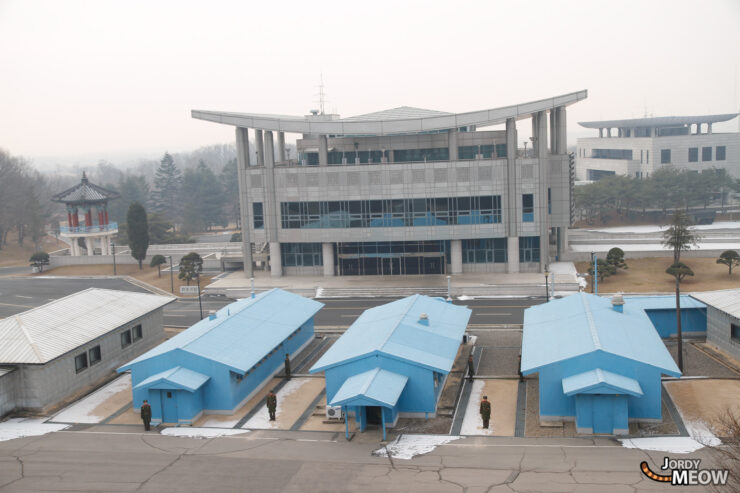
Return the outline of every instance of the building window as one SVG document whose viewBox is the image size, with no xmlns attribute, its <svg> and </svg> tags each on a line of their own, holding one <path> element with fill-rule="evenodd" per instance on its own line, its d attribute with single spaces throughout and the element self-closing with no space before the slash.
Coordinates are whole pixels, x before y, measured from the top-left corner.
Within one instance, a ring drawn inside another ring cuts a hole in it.
<svg viewBox="0 0 740 493">
<path fill-rule="evenodd" d="M 691 162 L 698 162 L 698 148 L 689 148 L 688 151 L 688 161 Z"/>
<path fill-rule="evenodd" d="M 587 180 L 592 181 L 597 181 L 611 176 L 615 176 L 616 172 L 614 171 L 605 170 L 587 169 Z"/>
<path fill-rule="evenodd" d="M 593 149 L 591 157 L 595 159 L 606 159 L 629 160 L 633 160 L 633 151 L 630 149 Z"/>
<path fill-rule="evenodd" d="M 75 362 L 75 367 L 76 373 L 78 373 L 84 370 L 88 367 L 88 364 L 87 353 L 84 353 L 77 355 L 74 360 Z"/>
<path fill-rule="evenodd" d="M 648 164 L 649 164 L 649 150 L 646 150 L 646 158 L 645 163 Z"/>
<path fill-rule="evenodd" d="M 536 236 L 530 237 L 519 237 L 519 262 L 540 262 L 540 238 Z"/>
<path fill-rule="evenodd" d="M 101 361 L 101 349 L 99 345 L 97 345 L 88 351 L 89 361 L 90 366 L 91 366 Z"/>
<path fill-rule="evenodd" d="M 462 240 L 462 263 L 507 263 L 507 242 L 506 238 L 489 238 L 487 239 L 476 239 Z"/>
<path fill-rule="evenodd" d="M 716 147 L 715 156 L 715 160 L 720 161 L 724 161 L 726 158 L 726 146 L 718 146 Z"/>
<path fill-rule="evenodd" d="M 548 214 L 551 214 L 552 212 L 552 205 L 551 188 L 548 188 L 548 194 L 547 198 L 548 206 Z"/>
<path fill-rule="evenodd" d="M 738 324 L 732 324 L 731 322 L 731 339 L 735 342 L 736 342 L 740 343 L 740 325 Z"/>
<path fill-rule="evenodd" d="M 263 204 L 260 202 L 255 202 L 252 204 L 253 208 L 253 225 L 254 229 L 264 229 L 264 223 Z"/>
<path fill-rule="evenodd" d="M 702 161 L 711 161 L 712 159 L 712 147 L 702 147 Z"/>
<path fill-rule="evenodd" d="M 124 348 L 128 346 L 132 343 L 131 331 L 127 330 L 121 333 L 121 347 Z"/>
<path fill-rule="evenodd" d="M 669 149 L 662 149 L 661 152 L 661 164 L 667 164 L 671 163 L 671 150 Z"/>
<path fill-rule="evenodd" d="M 137 325 L 132 328 L 132 332 L 133 340 L 134 342 L 139 340 L 142 339 L 143 335 L 142 325 L 140 324 L 138 325 Z"/>
<path fill-rule="evenodd" d="M 522 222 L 534 222 L 534 209 L 533 194 L 522 194 Z"/>
<path fill-rule="evenodd" d="M 319 266 L 323 265 L 322 243 L 281 243 L 281 259 L 282 265 L 286 267 L 303 266 Z"/>
</svg>

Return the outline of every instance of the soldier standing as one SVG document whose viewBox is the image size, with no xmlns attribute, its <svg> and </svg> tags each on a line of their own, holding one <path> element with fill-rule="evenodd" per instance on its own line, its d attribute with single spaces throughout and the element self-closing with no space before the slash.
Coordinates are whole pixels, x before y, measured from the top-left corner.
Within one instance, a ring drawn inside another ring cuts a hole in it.
<svg viewBox="0 0 740 493">
<path fill-rule="evenodd" d="M 291 371 L 289 355 L 286 352 L 284 364 L 285 368 L 285 372 L 286 380 L 290 380 L 291 378 Z"/>
<path fill-rule="evenodd" d="M 141 418 L 144 424 L 145 431 L 150 431 L 151 413 L 151 407 L 146 399 L 144 400 L 140 411 Z"/>
<path fill-rule="evenodd" d="M 491 403 L 487 400 L 487 396 L 483 396 L 482 400 L 480 404 L 480 413 L 483 423 L 483 428 L 488 430 L 491 411 Z"/>
<path fill-rule="evenodd" d="M 266 401 L 267 409 L 268 407 L 269 419 L 271 421 L 275 421 L 275 417 L 277 401 L 276 394 L 271 389 L 267 396 Z"/>
<path fill-rule="evenodd" d="M 468 358 L 468 381 L 472 383 L 475 372 L 474 365 L 473 356 L 471 353 Z"/>
</svg>

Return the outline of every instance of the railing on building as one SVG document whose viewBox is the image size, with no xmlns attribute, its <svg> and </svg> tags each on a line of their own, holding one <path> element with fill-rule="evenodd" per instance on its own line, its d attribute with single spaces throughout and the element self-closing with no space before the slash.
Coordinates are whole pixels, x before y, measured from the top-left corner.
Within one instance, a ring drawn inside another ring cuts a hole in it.
<svg viewBox="0 0 740 493">
<path fill-rule="evenodd" d="M 111 223 L 102 225 L 82 226 L 73 227 L 65 226 L 60 226 L 60 233 L 78 234 L 91 233 L 98 233 L 116 231 L 118 230 L 117 222 L 111 222 Z"/>
</svg>

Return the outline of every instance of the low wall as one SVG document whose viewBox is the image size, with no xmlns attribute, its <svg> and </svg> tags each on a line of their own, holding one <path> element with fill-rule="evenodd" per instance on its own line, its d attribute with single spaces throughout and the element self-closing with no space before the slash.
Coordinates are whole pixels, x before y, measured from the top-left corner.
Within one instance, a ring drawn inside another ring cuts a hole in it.
<svg viewBox="0 0 740 493">
<path fill-rule="evenodd" d="M 13 410 L 17 407 L 17 402 L 20 374 L 16 369 L 4 369 L 0 368 L 0 418 Z"/>
<path fill-rule="evenodd" d="M 630 259 L 651 258 L 655 257 L 660 258 L 673 258 L 673 250 L 649 250 L 647 251 L 624 251 L 624 259 Z M 681 257 L 717 258 L 725 249 L 712 249 L 710 250 L 690 250 L 681 252 Z M 580 262 L 591 261 L 591 252 L 578 252 L 568 251 L 561 254 L 561 261 Z M 595 251 L 601 258 L 605 257 L 607 251 Z"/>
<path fill-rule="evenodd" d="M 50 256 L 49 266 L 44 269 L 51 269 L 57 267 L 77 265 L 113 265 L 113 255 L 98 255 L 88 256 L 84 255 L 82 256 Z M 138 264 L 137 260 L 133 258 L 130 254 L 116 254 L 115 261 L 117 265 L 129 265 Z M 203 266 L 204 270 L 222 270 L 222 265 L 220 260 L 213 258 L 207 258 L 203 260 Z M 172 260 L 174 266 L 178 266 L 177 265 L 184 254 L 175 254 Z M 143 265 L 149 265 L 153 255 L 147 255 L 143 261 Z"/>
</svg>

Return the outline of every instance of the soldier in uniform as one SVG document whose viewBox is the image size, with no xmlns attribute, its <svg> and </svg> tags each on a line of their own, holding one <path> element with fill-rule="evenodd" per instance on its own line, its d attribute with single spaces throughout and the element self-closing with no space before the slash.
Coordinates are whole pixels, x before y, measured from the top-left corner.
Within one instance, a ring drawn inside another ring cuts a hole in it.
<svg viewBox="0 0 740 493">
<path fill-rule="evenodd" d="M 488 430 L 491 411 L 491 403 L 487 400 L 487 396 L 483 396 L 482 400 L 480 404 L 480 413 L 483 423 L 483 428 Z"/>
<path fill-rule="evenodd" d="M 151 408 L 147 400 L 144 400 L 140 411 L 140 415 L 145 427 L 145 431 L 150 431 L 151 413 L 152 413 Z"/>
<path fill-rule="evenodd" d="M 291 378 L 291 371 L 289 355 L 286 352 L 284 364 L 285 368 L 285 372 L 286 380 L 290 380 Z"/>
<path fill-rule="evenodd" d="M 471 382 L 473 381 L 474 373 L 475 375 L 473 356 L 474 355 L 470 354 L 468 360 L 468 381 Z"/>
<path fill-rule="evenodd" d="M 266 398 L 266 404 L 268 409 L 269 415 L 269 421 L 275 421 L 275 416 L 277 403 L 277 399 L 276 394 L 271 389 Z"/>
</svg>

